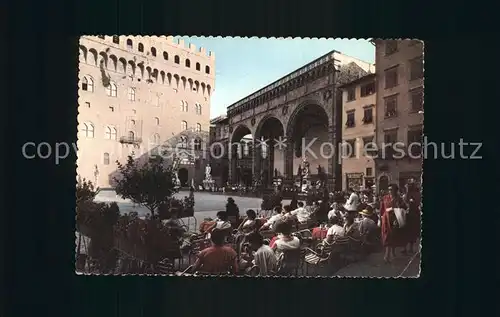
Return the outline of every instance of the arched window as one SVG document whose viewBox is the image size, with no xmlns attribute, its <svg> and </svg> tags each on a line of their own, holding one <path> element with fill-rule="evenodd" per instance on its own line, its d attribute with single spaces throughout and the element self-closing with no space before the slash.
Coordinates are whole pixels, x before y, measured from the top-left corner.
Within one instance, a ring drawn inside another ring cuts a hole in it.
<svg viewBox="0 0 500 317">
<path fill-rule="evenodd" d="M 167 52 L 163 52 L 163 56 L 164 60 L 168 60 L 168 53 Z"/>
<path fill-rule="evenodd" d="M 198 150 L 197 151 L 201 150 L 201 140 L 199 139 L 195 139 L 194 142 L 194 150 Z"/>
<path fill-rule="evenodd" d="M 181 148 L 187 148 L 188 144 L 188 140 L 186 136 L 181 136 L 180 139 L 180 144 Z"/>
<path fill-rule="evenodd" d="M 153 141 L 155 145 L 161 144 L 160 143 L 160 135 L 158 134 L 154 134 L 153 137 Z"/>
<path fill-rule="evenodd" d="M 201 115 L 202 113 L 202 108 L 201 104 L 197 103 L 196 106 L 196 113 L 197 115 Z"/>
<path fill-rule="evenodd" d="M 144 45 L 141 43 L 139 43 L 138 46 L 138 51 L 140 52 L 144 52 Z"/>
<path fill-rule="evenodd" d="M 198 123 L 196 125 L 196 132 L 201 132 L 201 125 L 202 124 Z"/>
<path fill-rule="evenodd" d="M 153 118 L 155 119 L 155 124 L 158 126 L 160 123 L 160 119 L 157 117 Z"/>
<path fill-rule="evenodd" d="M 128 100 L 131 101 L 135 101 L 135 89 L 131 87 L 129 87 L 128 94 Z"/>
<path fill-rule="evenodd" d="M 200 63 L 197 62 L 196 65 L 196 70 L 199 71 L 201 70 L 201 67 Z"/>
<path fill-rule="evenodd" d="M 210 74 L 210 67 L 207 65 L 205 68 L 205 72 L 206 74 Z"/>
<path fill-rule="evenodd" d="M 88 122 L 83 124 L 83 128 L 82 132 L 83 132 L 86 138 L 94 138 L 94 125 L 92 123 Z"/>
<path fill-rule="evenodd" d="M 89 76 L 84 76 L 82 80 L 82 90 L 92 92 L 94 91 L 94 86 L 93 79 Z"/>
<path fill-rule="evenodd" d="M 267 144 L 264 142 L 262 142 L 261 147 L 261 154 L 263 159 L 267 158 L 268 154 L 268 144 Z"/>
<path fill-rule="evenodd" d="M 119 36 L 113 36 L 113 43 L 118 44 L 119 44 Z"/>
<path fill-rule="evenodd" d="M 181 130 L 184 131 L 188 129 L 188 125 L 186 121 L 182 121 L 181 124 Z"/>
<path fill-rule="evenodd" d="M 126 44 L 128 49 L 132 49 L 133 47 L 133 41 L 131 39 L 127 39 Z"/>
<path fill-rule="evenodd" d="M 185 101 L 181 101 L 181 111 L 184 112 L 188 112 L 188 103 Z"/>
<path fill-rule="evenodd" d="M 189 68 L 190 68 L 190 61 L 191 60 L 187 59 L 185 61 L 185 66 Z"/>
<path fill-rule="evenodd" d="M 105 138 L 108 139 L 112 140 L 116 140 L 117 135 L 117 131 L 116 128 L 108 126 L 106 128 L 105 134 Z"/>
<path fill-rule="evenodd" d="M 128 134 L 128 140 L 133 141 L 135 137 L 135 135 L 133 131 L 129 131 Z"/>
<path fill-rule="evenodd" d="M 136 125 L 136 121 L 132 119 L 133 120 L 130 120 L 131 125 L 134 126 Z"/>
<path fill-rule="evenodd" d="M 115 83 L 114 82 L 110 82 L 108 86 L 106 88 L 107 95 L 112 97 L 116 97 L 117 95 L 117 87 Z"/>
<path fill-rule="evenodd" d="M 174 58 L 174 62 L 177 64 L 180 64 L 180 58 L 177 54 Z"/>
<path fill-rule="evenodd" d="M 109 153 L 104 153 L 103 157 L 103 161 L 104 165 L 108 165 L 110 164 L 110 160 Z"/>
<path fill-rule="evenodd" d="M 151 52 L 152 56 L 156 57 L 156 48 L 152 47 L 151 50 Z"/>
</svg>

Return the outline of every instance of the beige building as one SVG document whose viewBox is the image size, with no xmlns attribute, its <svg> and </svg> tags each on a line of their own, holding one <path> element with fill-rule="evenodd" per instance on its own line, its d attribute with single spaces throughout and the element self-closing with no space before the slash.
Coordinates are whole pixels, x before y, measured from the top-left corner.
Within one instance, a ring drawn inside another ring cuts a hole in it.
<svg viewBox="0 0 500 317">
<path fill-rule="evenodd" d="M 342 94 L 343 118 L 343 123 L 342 140 L 346 147 L 346 150 L 342 158 L 343 181 L 342 186 L 343 190 L 350 188 L 368 188 L 374 185 L 375 169 L 375 164 L 373 158 L 365 153 L 365 149 L 370 148 L 370 144 L 374 141 L 375 133 L 376 111 L 376 76 L 373 72 L 356 80 L 341 86 Z"/>
<path fill-rule="evenodd" d="M 80 40 L 79 68 L 78 163 L 77 171 L 80 176 L 93 181 L 101 188 L 110 186 L 110 177 L 116 170 L 115 161 L 125 162 L 127 156 L 133 152 L 138 156 L 143 156 L 159 145 L 186 132 L 208 131 L 210 122 L 210 97 L 215 88 L 215 55 L 211 52 L 206 52 L 203 48 L 197 49 L 191 44 L 186 47 L 182 41 L 174 41 L 173 37 L 109 36 L 82 36 Z"/>
<path fill-rule="evenodd" d="M 389 184 L 394 183 L 403 188 L 408 178 L 413 178 L 417 181 L 421 181 L 422 161 L 420 156 L 421 148 L 414 146 L 410 148 L 408 144 L 415 142 L 421 142 L 423 131 L 423 96 L 424 92 L 423 43 L 416 40 L 375 40 L 376 50 L 377 82 L 377 113 L 376 138 L 379 149 L 400 141 L 404 146 L 399 146 L 394 155 L 387 154 L 383 157 L 379 157 L 376 161 L 376 176 L 378 180 L 378 189 L 386 189 Z"/>
</svg>

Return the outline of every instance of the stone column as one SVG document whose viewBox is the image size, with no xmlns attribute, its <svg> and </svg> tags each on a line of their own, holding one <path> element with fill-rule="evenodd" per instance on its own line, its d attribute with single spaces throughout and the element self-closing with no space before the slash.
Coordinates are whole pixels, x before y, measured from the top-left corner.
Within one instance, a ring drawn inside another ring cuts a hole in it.
<svg viewBox="0 0 500 317">
<path fill-rule="evenodd" d="M 286 180 L 290 182 L 290 181 L 293 182 L 293 176 L 294 172 L 293 168 L 294 150 L 294 143 L 292 137 L 293 136 L 287 136 L 286 139 L 286 148 L 284 149 L 285 153 L 284 157 L 285 165 L 285 176 Z"/>
</svg>

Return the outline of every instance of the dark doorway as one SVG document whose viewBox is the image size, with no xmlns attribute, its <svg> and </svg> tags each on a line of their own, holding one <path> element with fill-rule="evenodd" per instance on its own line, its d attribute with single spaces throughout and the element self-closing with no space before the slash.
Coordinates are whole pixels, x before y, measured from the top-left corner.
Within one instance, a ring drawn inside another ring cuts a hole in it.
<svg viewBox="0 0 500 317">
<path fill-rule="evenodd" d="M 389 186 L 389 181 L 387 176 L 381 176 L 379 180 L 379 191 L 382 190 L 387 191 Z"/>
<path fill-rule="evenodd" d="M 188 186 L 188 170 L 185 168 L 180 168 L 178 171 L 178 177 L 182 187 Z"/>
</svg>

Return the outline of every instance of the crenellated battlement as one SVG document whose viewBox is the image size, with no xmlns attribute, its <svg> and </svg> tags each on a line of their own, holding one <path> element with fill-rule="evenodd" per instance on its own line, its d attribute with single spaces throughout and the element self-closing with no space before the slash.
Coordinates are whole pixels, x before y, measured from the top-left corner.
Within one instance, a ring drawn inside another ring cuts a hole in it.
<svg viewBox="0 0 500 317">
<path fill-rule="evenodd" d="M 169 50 L 172 51 L 172 48 L 179 49 L 192 55 L 195 55 L 206 60 L 215 60 L 215 52 L 209 51 L 202 47 L 198 48 L 193 43 L 187 43 L 182 39 L 175 38 L 172 36 L 130 36 L 122 35 L 118 36 L 118 43 L 116 43 L 116 36 L 104 35 L 106 36 L 83 36 L 99 42 L 103 42 L 107 45 L 113 46 L 117 46 L 123 49 L 129 50 L 131 49 L 135 51 L 135 53 L 145 53 L 150 52 L 151 48 L 154 47 L 159 55 L 164 51 L 170 54 Z M 144 52 L 139 52 L 138 47 L 138 42 L 144 45 Z M 127 43 L 127 40 L 131 40 L 133 44 L 131 48 Z"/>
</svg>

